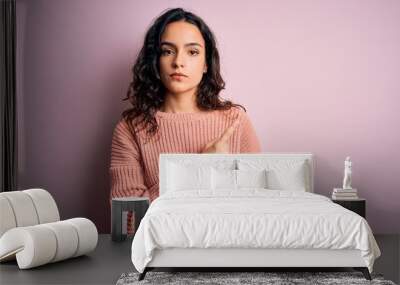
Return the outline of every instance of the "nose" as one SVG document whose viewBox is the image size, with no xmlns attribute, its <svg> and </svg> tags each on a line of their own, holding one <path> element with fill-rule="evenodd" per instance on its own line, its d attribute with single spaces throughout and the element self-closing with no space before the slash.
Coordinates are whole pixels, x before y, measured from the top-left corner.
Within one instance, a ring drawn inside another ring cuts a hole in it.
<svg viewBox="0 0 400 285">
<path fill-rule="evenodd" d="M 174 58 L 173 63 L 173 67 L 176 68 L 180 67 L 184 67 L 184 57 L 183 52 L 177 52 L 175 57 Z"/>
</svg>

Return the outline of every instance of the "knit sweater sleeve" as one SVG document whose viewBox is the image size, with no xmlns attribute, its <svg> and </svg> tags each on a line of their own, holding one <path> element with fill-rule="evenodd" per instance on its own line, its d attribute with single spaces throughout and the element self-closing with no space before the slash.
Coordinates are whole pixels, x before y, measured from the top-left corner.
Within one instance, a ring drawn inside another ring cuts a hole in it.
<svg viewBox="0 0 400 285">
<path fill-rule="evenodd" d="M 115 197 L 138 196 L 148 196 L 148 190 L 144 181 L 144 173 L 143 168 L 140 162 L 140 154 L 139 147 L 134 139 L 132 134 L 129 130 L 129 126 L 124 120 L 120 120 L 114 130 L 111 147 L 111 162 L 109 170 L 111 182 L 111 188 L 110 199 Z"/>
<path fill-rule="evenodd" d="M 260 153 L 261 151 L 261 146 L 257 135 L 249 117 L 246 112 L 242 112 L 242 126 L 241 130 L 240 151 L 242 153 Z"/>
</svg>

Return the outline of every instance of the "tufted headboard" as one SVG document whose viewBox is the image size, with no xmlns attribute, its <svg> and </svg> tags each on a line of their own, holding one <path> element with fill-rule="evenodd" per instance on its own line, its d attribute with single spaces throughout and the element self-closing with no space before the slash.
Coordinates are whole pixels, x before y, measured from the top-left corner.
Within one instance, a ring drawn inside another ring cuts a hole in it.
<svg viewBox="0 0 400 285">
<path fill-rule="evenodd" d="M 209 154 L 187 153 L 161 153 L 159 157 L 159 191 L 160 195 L 166 192 L 168 175 L 168 163 L 171 162 L 183 165 L 200 165 L 198 166 L 210 165 L 214 167 L 219 167 L 233 169 L 238 169 L 238 165 L 249 165 L 250 169 L 252 164 L 266 165 L 270 167 L 279 164 L 304 163 L 306 167 L 305 176 L 307 183 L 306 192 L 314 192 L 314 166 L 313 155 L 310 153 L 267 153 L 247 153 L 229 154 L 215 153 Z"/>
</svg>

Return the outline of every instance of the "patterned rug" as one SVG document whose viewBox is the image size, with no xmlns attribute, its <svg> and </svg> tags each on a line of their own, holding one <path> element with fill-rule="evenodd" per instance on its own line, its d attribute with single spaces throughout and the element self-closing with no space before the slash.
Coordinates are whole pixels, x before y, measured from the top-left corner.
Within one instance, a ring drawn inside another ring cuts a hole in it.
<svg viewBox="0 0 400 285">
<path fill-rule="evenodd" d="M 215 285 L 220 284 L 226 285 L 241 284 L 293 285 L 302 284 L 326 284 L 330 285 L 363 284 L 396 285 L 394 282 L 384 279 L 381 274 L 371 274 L 372 281 L 366 280 L 361 272 L 163 272 L 151 271 L 146 274 L 145 279 L 138 281 L 139 273 L 123 273 L 115 285 L 152 284 L 162 285 L 165 284 L 179 285 L 190 284 L 211 284 Z"/>
</svg>

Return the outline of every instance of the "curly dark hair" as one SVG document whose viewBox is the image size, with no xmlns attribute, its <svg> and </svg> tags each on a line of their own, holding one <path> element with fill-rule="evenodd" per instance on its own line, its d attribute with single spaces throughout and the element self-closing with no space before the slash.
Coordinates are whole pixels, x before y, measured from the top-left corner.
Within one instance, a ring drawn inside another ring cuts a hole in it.
<svg viewBox="0 0 400 285">
<path fill-rule="evenodd" d="M 122 113 L 123 119 L 127 122 L 133 132 L 136 133 L 136 127 L 143 123 L 142 129 L 147 128 L 147 134 L 155 135 L 158 130 L 158 125 L 154 115 L 164 103 L 166 90 L 161 80 L 159 72 L 159 58 L 161 54 L 161 50 L 160 43 L 162 34 L 169 23 L 183 20 L 197 26 L 201 33 L 205 42 L 207 70 L 198 86 L 196 99 L 197 105 L 201 110 L 227 110 L 234 106 L 239 106 L 247 111 L 242 105 L 235 104 L 228 100 L 221 100 L 219 94 L 222 89 L 225 89 L 225 83 L 220 73 L 220 60 L 215 38 L 212 32 L 202 19 L 190 12 L 186 11 L 181 8 L 167 9 L 163 14 L 156 19 L 145 35 L 144 44 L 139 53 L 135 63 L 132 68 L 133 78 L 129 86 L 127 94 L 123 101 L 128 100 L 133 106 Z"/>
</svg>

